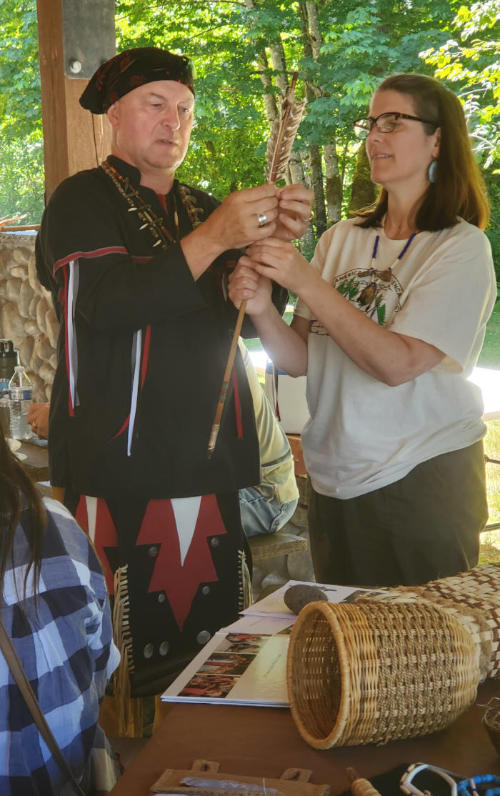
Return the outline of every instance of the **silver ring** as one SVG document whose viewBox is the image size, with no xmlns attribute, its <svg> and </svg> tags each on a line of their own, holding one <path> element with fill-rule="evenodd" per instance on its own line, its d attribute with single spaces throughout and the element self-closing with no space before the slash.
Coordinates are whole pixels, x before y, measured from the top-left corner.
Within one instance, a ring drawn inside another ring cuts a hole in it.
<svg viewBox="0 0 500 796">
<path fill-rule="evenodd" d="M 258 215 L 258 226 L 261 227 L 265 225 L 267 223 L 268 219 L 266 214 L 264 213 Z"/>
</svg>

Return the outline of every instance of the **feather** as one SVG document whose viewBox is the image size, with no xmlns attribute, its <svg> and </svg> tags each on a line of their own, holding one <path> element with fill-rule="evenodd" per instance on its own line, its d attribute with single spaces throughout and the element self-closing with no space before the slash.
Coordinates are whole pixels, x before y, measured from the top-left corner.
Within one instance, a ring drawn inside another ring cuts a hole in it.
<svg viewBox="0 0 500 796">
<path fill-rule="evenodd" d="M 267 158 L 266 181 L 272 184 L 285 176 L 293 144 L 302 116 L 306 101 L 294 101 L 294 94 L 298 73 L 295 72 L 282 104 L 281 113 L 273 124 L 271 133 L 267 148 Z M 229 389 L 229 383 L 235 359 L 238 340 L 241 330 L 246 308 L 246 301 L 242 301 L 234 330 L 229 354 L 227 360 L 215 415 L 210 433 L 208 447 L 208 458 L 213 457 L 222 419 L 222 415 Z"/>
<path fill-rule="evenodd" d="M 283 101 L 280 116 L 276 118 L 273 124 L 267 146 L 267 153 L 266 158 L 267 162 L 266 177 L 267 182 L 275 182 L 285 177 L 292 148 L 302 117 L 306 101 L 294 101 L 294 94 L 298 73 L 295 72 L 289 88 Z"/>
</svg>

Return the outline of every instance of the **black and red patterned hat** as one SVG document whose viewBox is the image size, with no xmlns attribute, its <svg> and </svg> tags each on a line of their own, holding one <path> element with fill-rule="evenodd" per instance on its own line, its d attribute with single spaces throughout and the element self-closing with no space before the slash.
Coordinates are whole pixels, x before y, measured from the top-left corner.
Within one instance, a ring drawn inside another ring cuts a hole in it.
<svg viewBox="0 0 500 796">
<path fill-rule="evenodd" d="M 154 47 L 144 47 L 124 51 L 104 63 L 97 69 L 80 98 L 80 105 L 95 114 L 105 113 L 112 104 L 132 90 L 149 82 L 161 80 L 170 80 L 179 82 L 185 85 L 194 93 L 192 64 L 187 57 Z"/>
</svg>

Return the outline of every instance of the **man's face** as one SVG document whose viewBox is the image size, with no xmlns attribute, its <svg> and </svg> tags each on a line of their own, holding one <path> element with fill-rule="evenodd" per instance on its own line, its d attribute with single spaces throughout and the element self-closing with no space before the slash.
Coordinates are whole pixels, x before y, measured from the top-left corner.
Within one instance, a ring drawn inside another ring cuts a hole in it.
<svg viewBox="0 0 500 796">
<path fill-rule="evenodd" d="M 129 92 L 110 107 L 107 114 L 113 129 L 113 154 L 138 168 L 143 175 L 155 173 L 159 171 L 173 174 L 186 155 L 193 123 L 194 97 L 188 87 L 175 81 L 164 80 L 147 83 Z"/>
</svg>

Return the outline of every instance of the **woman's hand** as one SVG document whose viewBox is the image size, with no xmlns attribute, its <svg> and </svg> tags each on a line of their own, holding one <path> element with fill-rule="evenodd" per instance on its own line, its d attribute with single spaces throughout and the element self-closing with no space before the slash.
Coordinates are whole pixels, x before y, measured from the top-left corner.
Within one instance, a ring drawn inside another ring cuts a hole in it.
<svg viewBox="0 0 500 796">
<path fill-rule="evenodd" d="M 271 296 L 272 288 L 270 280 L 260 275 L 254 267 L 258 264 L 246 255 L 240 257 L 237 265 L 229 277 L 229 296 L 238 310 L 243 301 L 247 301 L 246 312 L 250 315 L 259 315 L 265 312 L 272 304 Z"/>
<path fill-rule="evenodd" d="M 247 250 L 247 254 L 255 263 L 254 267 L 259 274 L 268 278 L 299 295 L 303 287 L 312 279 L 321 279 L 318 273 L 298 251 L 292 243 L 273 237 L 252 244 Z"/>
<path fill-rule="evenodd" d="M 311 218 L 311 212 L 313 197 L 313 192 L 307 189 L 302 184 L 292 184 L 280 189 L 278 195 L 278 216 L 275 230 L 270 232 L 273 236 L 288 241 L 302 237 L 306 230 Z"/>
</svg>

